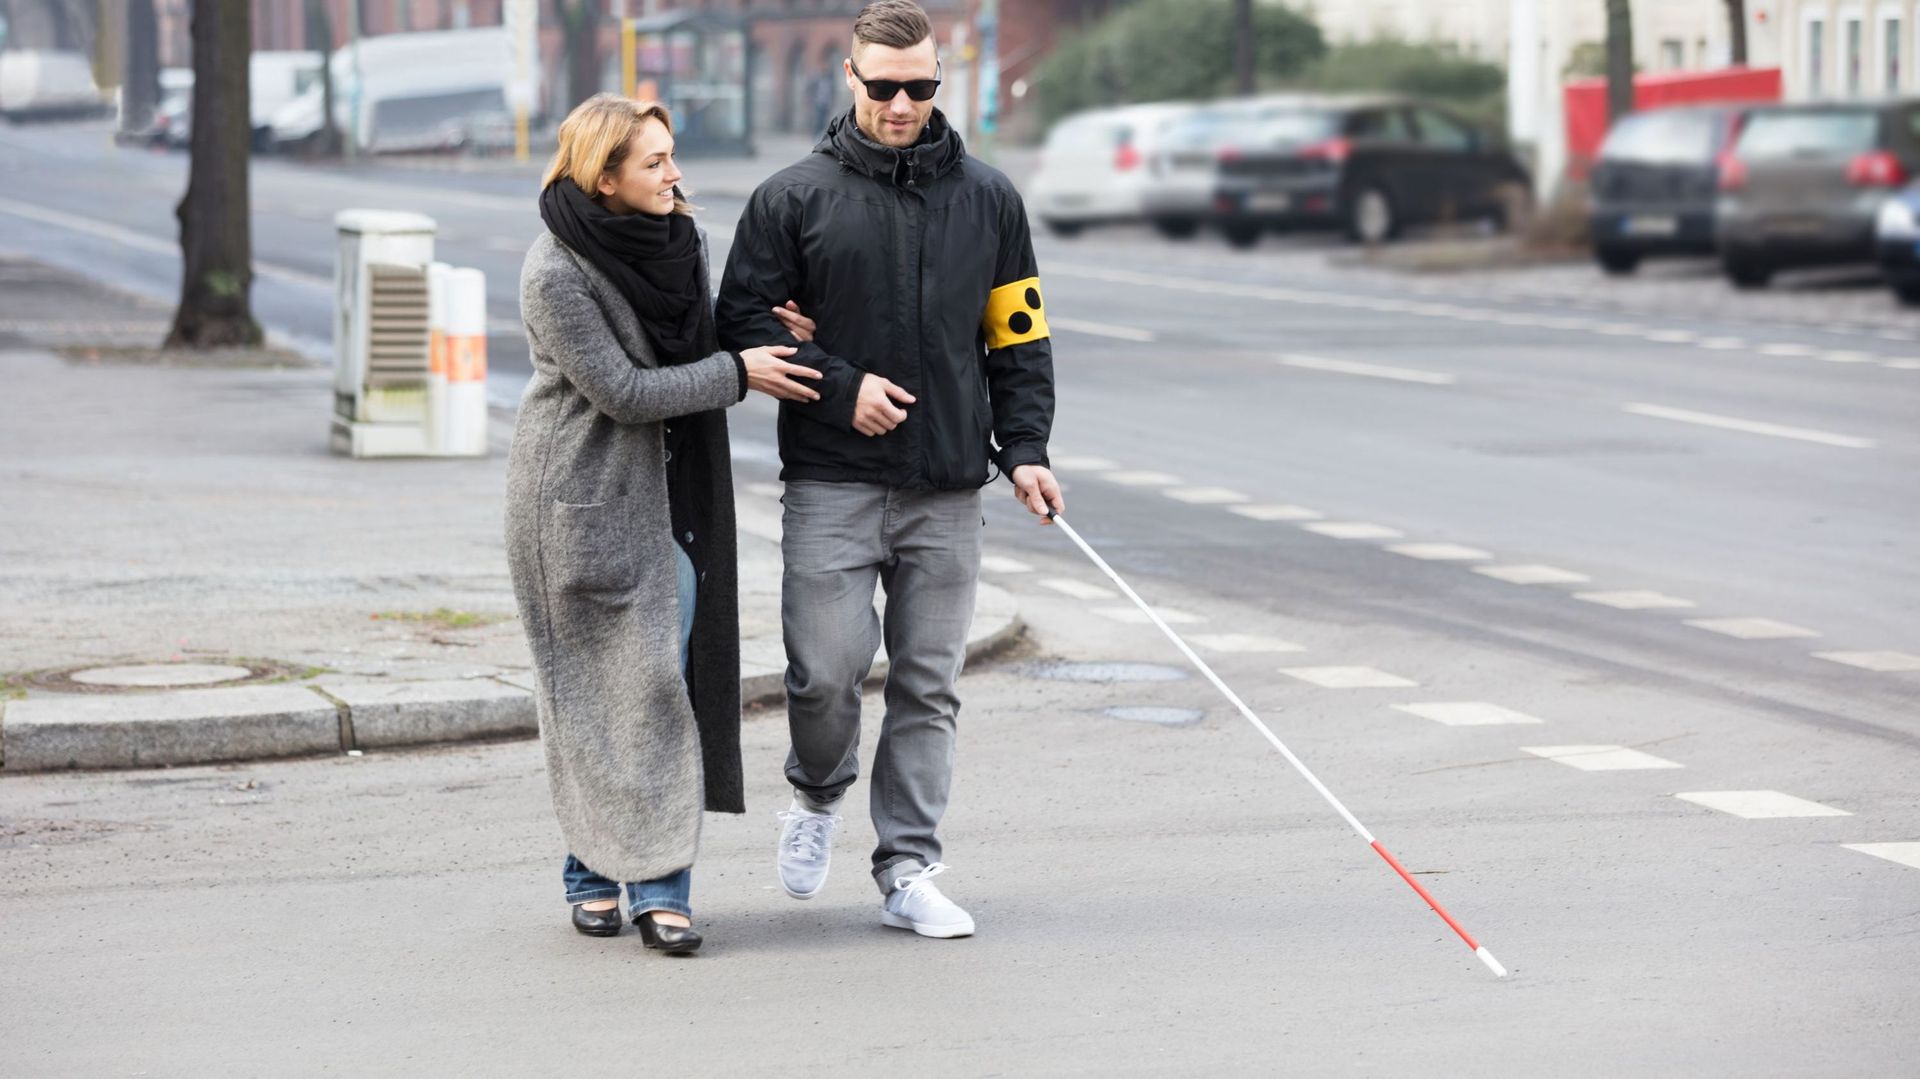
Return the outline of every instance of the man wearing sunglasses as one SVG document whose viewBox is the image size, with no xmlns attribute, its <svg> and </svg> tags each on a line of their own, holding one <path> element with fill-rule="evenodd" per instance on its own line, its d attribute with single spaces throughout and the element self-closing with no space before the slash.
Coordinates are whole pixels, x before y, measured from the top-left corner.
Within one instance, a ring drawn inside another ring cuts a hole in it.
<svg viewBox="0 0 1920 1079">
<path fill-rule="evenodd" d="M 882 923 L 939 939 L 972 935 L 973 919 L 930 882 L 946 869 L 937 830 L 949 796 L 959 702 L 956 687 L 973 612 L 981 549 L 981 488 L 1003 473 L 1024 505 L 1045 524 L 1049 510 L 1065 510 L 1046 455 L 1055 399 L 1050 342 L 1024 205 L 1005 176 L 971 157 L 934 102 L 942 73 L 929 19 L 912 0 L 878 0 L 859 13 L 844 73 L 854 107 L 833 121 L 809 157 L 772 177 L 752 194 L 736 231 L 718 302 L 718 327 L 725 347 L 792 342 L 800 349 L 792 361 L 822 371 L 818 401 L 780 405 L 779 438 L 784 483 L 783 610 L 791 750 L 785 774 L 794 791 L 777 851 L 778 874 L 788 895 L 807 900 L 823 889 L 841 800 L 857 776 L 862 684 L 883 641 L 889 654 L 885 715 L 872 767 L 869 804 L 879 843 L 872 856 L 873 876 L 883 895 Z M 795 341 L 774 312 L 791 296 L 818 323 L 814 342 Z M 887 591 L 884 620 L 873 608 L 876 583 Z"/>
</svg>

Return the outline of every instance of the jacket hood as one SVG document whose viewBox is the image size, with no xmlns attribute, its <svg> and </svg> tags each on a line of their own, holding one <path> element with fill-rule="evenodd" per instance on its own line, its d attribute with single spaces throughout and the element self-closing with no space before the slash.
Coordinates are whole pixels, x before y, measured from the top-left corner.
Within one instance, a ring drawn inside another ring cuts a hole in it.
<svg viewBox="0 0 1920 1079">
<path fill-rule="evenodd" d="M 923 184 L 946 174 L 959 165 L 965 155 L 964 143 L 941 111 L 935 108 L 920 138 L 913 146 L 901 149 L 884 146 L 874 141 L 858 128 L 851 108 L 831 122 L 813 152 L 831 155 L 844 168 L 882 182 Z"/>
</svg>

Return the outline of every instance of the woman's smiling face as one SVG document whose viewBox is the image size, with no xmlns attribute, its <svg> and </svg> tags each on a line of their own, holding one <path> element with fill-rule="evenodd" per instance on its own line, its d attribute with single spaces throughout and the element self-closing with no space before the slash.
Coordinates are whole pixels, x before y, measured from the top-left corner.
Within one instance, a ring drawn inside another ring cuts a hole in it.
<svg viewBox="0 0 1920 1079">
<path fill-rule="evenodd" d="M 675 205 L 674 187 L 683 177 L 674 159 L 674 138 L 660 120 L 650 118 L 644 122 L 629 146 L 627 155 L 617 168 L 603 173 L 597 189 L 602 203 L 611 213 L 624 214 L 639 212 L 662 216 L 673 213 Z"/>
</svg>

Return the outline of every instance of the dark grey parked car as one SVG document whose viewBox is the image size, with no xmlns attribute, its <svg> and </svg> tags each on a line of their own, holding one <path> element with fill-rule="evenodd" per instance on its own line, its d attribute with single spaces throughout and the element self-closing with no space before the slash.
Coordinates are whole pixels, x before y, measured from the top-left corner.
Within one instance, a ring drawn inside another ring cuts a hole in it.
<svg viewBox="0 0 1920 1079">
<path fill-rule="evenodd" d="M 1250 247 L 1265 229 L 1340 227 L 1354 240 L 1375 244 L 1393 238 L 1408 224 L 1489 218 L 1504 225 L 1510 207 L 1530 188 L 1526 169 L 1497 139 L 1438 107 L 1402 100 L 1378 98 L 1313 99 L 1250 119 L 1221 155 L 1213 218 L 1233 244 Z"/>
<path fill-rule="evenodd" d="M 1731 105 L 1666 107 L 1628 115 L 1611 128 L 1589 175 L 1591 196 L 1590 231 L 1596 260 L 1610 274 L 1630 274 L 1645 257 L 1663 255 L 1712 255 L 1717 253 L 1714 220 L 1720 162 L 1742 126 L 1751 107 Z"/>
<path fill-rule="evenodd" d="M 1920 102 L 1891 102 L 1777 106 L 1754 110 L 1721 168 L 1716 217 L 1719 253 L 1726 276 L 1738 287 L 1763 287 L 1777 270 L 1795 267 L 1875 261 L 1875 217 L 1886 198 L 1920 171 L 1920 142 L 1914 126 L 1920 121 Z"/>
</svg>

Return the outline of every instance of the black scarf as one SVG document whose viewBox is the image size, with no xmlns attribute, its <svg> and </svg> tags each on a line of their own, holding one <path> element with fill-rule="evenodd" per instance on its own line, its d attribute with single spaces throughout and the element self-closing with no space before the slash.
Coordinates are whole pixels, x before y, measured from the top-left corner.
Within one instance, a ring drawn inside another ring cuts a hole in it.
<svg viewBox="0 0 1920 1079">
<path fill-rule="evenodd" d="M 700 272 L 700 244 L 692 217 L 682 214 L 612 213 L 591 199 L 572 180 L 562 177 L 547 187 L 540 196 L 541 217 L 549 230 L 570 249 L 589 260 L 615 284 L 660 352 L 663 364 L 680 364 L 701 358 L 693 353 L 701 322 L 708 314 L 708 284 Z"/>
</svg>

